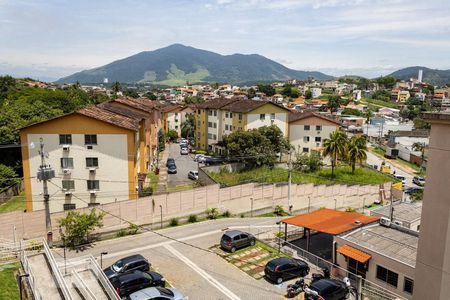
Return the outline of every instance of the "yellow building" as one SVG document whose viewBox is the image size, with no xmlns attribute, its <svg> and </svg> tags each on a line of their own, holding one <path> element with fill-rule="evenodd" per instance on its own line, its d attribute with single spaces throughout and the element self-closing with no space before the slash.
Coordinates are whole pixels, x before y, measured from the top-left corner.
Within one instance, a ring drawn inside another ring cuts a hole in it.
<svg viewBox="0 0 450 300">
<path fill-rule="evenodd" d="M 268 101 L 245 100 L 233 98 L 231 99 L 220 99 L 206 102 L 198 105 L 195 116 L 196 120 L 196 144 L 197 148 L 223 154 L 224 149 L 221 144 L 224 135 L 228 135 L 235 131 L 240 130 L 244 131 L 261 127 L 275 125 L 279 128 L 286 138 L 288 135 L 288 115 L 290 111 L 286 108 Z"/>
<path fill-rule="evenodd" d="M 56 177 L 52 179 L 48 185 L 50 197 L 50 211 L 54 212 L 97 205 L 121 200 L 134 199 L 138 198 L 139 178 L 139 174 L 146 174 L 148 170 L 148 162 L 150 158 L 146 154 L 146 116 L 137 112 L 132 113 L 123 108 L 120 113 L 112 111 L 119 108 L 91 106 L 78 111 L 25 127 L 20 130 L 21 143 L 28 146 L 22 147 L 22 156 L 26 202 L 26 208 L 28 212 L 44 209 L 42 183 L 36 179 L 36 174 L 41 164 L 40 149 L 40 139 L 44 143 L 45 163 L 54 169 Z"/>
</svg>

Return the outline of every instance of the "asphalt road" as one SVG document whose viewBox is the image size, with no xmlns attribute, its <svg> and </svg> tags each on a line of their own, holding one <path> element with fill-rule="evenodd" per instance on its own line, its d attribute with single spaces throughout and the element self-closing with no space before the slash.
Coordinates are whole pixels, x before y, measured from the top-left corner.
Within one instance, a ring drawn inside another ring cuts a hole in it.
<svg viewBox="0 0 450 300">
<path fill-rule="evenodd" d="M 418 187 L 412 181 L 413 177 L 415 176 L 414 174 L 410 174 L 398 168 L 386 161 L 386 165 L 389 165 L 391 169 L 391 172 L 395 171 L 395 174 L 398 175 L 404 176 L 406 180 L 406 184 L 405 187 Z M 379 169 L 383 160 L 384 159 L 382 159 L 370 152 L 367 152 L 367 164 L 372 165 L 377 165 Z"/>
<path fill-rule="evenodd" d="M 168 174 L 168 185 L 172 186 L 188 184 L 194 182 L 188 178 L 188 172 L 192 170 L 197 170 L 197 163 L 193 161 L 192 155 L 180 155 L 180 144 L 170 143 L 169 146 L 169 157 L 175 159 L 175 163 L 177 167 L 177 174 Z"/>
</svg>

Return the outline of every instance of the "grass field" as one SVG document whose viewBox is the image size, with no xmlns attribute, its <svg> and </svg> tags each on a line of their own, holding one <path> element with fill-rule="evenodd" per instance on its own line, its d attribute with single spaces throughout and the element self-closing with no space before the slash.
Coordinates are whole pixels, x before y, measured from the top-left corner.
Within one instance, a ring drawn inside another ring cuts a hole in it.
<svg viewBox="0 0 450 300">
<path fill-rule="evenodd" d="M 351 185 L 358 184 L 378 184 L 394 180 L 392 178 L 378 172 L 364 168 L 357 168 L 355 174 L 351 174 L 351 167 L 347 166 L 340 166 L 335 171 L 335 177 L 331 177 L 331 169 L 327 168 L 311 173 L 305 173 L 297 171 L 293 171 L 292 176 L 292 182 L 295 183 L 332 184 L 347 184 Z M 235 185 L 247 182 L 262 182 L 266 183 L 287 182 L 288 180 L 288 170 L 281 168 L 268 168 L 264 167 L 237 173 L 231 173 L 225 172 L 217 173 L 209 172 L 208 175 L 218 182 L 227 185 Z"/>
<path fill-rule="evenodd" d="M 392 102 L 390 102 L 374 99 L 367 98 L 363 98 L 362 100 L 361 98 L 361 102 L 364 102 L 372 104 L 379 106 L 387 107 L 397 109 L 399 108 L 397 104 Z"/>
<path fill-rule="evenodd" d="M 19 268 L 21 264 L 17 263 L 16 264 L 12 264 L 0 266 L 0 299 L 19 300 L 20 296 L 19 294 L 19 290 L 15 276 L 15 274 Z"/>
<path fill-rule="evenodd" d="M 11 199 L 4 203 L 0 205 L 0 213 L 5 212 L 9 212 L 19 210 L 24 210 L 26 205 L 25 201 L 25 197 L 23 191 L 20 195 L 12 197 Z"/>
</svg>

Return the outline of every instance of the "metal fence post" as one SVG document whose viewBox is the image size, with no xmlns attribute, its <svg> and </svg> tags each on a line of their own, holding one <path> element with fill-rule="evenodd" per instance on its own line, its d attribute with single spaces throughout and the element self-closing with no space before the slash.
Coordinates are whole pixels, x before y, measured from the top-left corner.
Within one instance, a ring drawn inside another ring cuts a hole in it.
<svg viewBox="0 0 450 300">
<path fill-rule="evenodd" d="M 355 300 L 359 300 L 363 298 L 361 296 L 362 294 L 362 285 L 363 279 L 360 274 L 359 276 L 358 274 L 357 279 L 358 279 L 357 282 L 357 293 L 356 297 L 357 299 Z"/>
</svg>

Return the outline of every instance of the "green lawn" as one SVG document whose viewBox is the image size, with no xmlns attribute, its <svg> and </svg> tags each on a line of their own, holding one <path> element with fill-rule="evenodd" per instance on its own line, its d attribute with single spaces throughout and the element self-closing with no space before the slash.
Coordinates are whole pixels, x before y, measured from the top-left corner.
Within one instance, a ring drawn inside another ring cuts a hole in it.
<svg viewBox="0 0 450 300">
<path fill-rule="evenodd" d="M 366 98 L 362 98 L 361 101 L 362 102 L 364 102 L 380 106 L 382 106 L 397 109 L 399 108 L 397 104 L 393 102 L 389 102 L 375 99 Z"/>
<path fill-rule="evenodd" d="M 22 211 L 26 208 L 25 197 L 23 191 L 20 195 L 12 197 L 11 199 L 4 203 L 0 205 L 0 213 L 5 212 L 9 212 L 18 210 L 22 210 Z"/>
<path fill-rule="evenodd" d="M 14 264 L 4 265 L 0 266 L 0 299 L 19 300 L 20 296 L 19 294 L 19 290 L 15 276 L 15 274 L 20 267 L 19 263 Z"/>
<path fill-rule="evenodd" d="M 171 186 L 167 186 L 167 192 L 175 192 L 187 190 L 194 189 L 196 187 L 198 187 L 198 184 L 195 182 L 191 183 L 181 185 Z"/>
<path fill-rule="evenodd" d="M 299 183 L 330 184 L 338 183 L 343 184 L 378 184 L 394 180 L 392 178 L 378 172 L 365 168 L 357 168 L 355 174 L 351 174 L 351 167 L 347 166 L 340 166 L 335 171 L 335 178 L 331 177 L 331 168 L 325 168 L 319 171 L 311 173 L 305 173 L 298 171 L 293 171 L 292 176 L 292 183 Z M 274 168 L 272 169 L 265 167 L 237 173 L 226 173 L 228 172 L 216 173 L 210 172 L 208 173 L 212 178 L 220 183 L 227 185 L 235 185 L 247 182 L 262 182 L 266 183 L 287 182 L 288 180 L 288 170 L 281 168 Z"/>
</svg>

